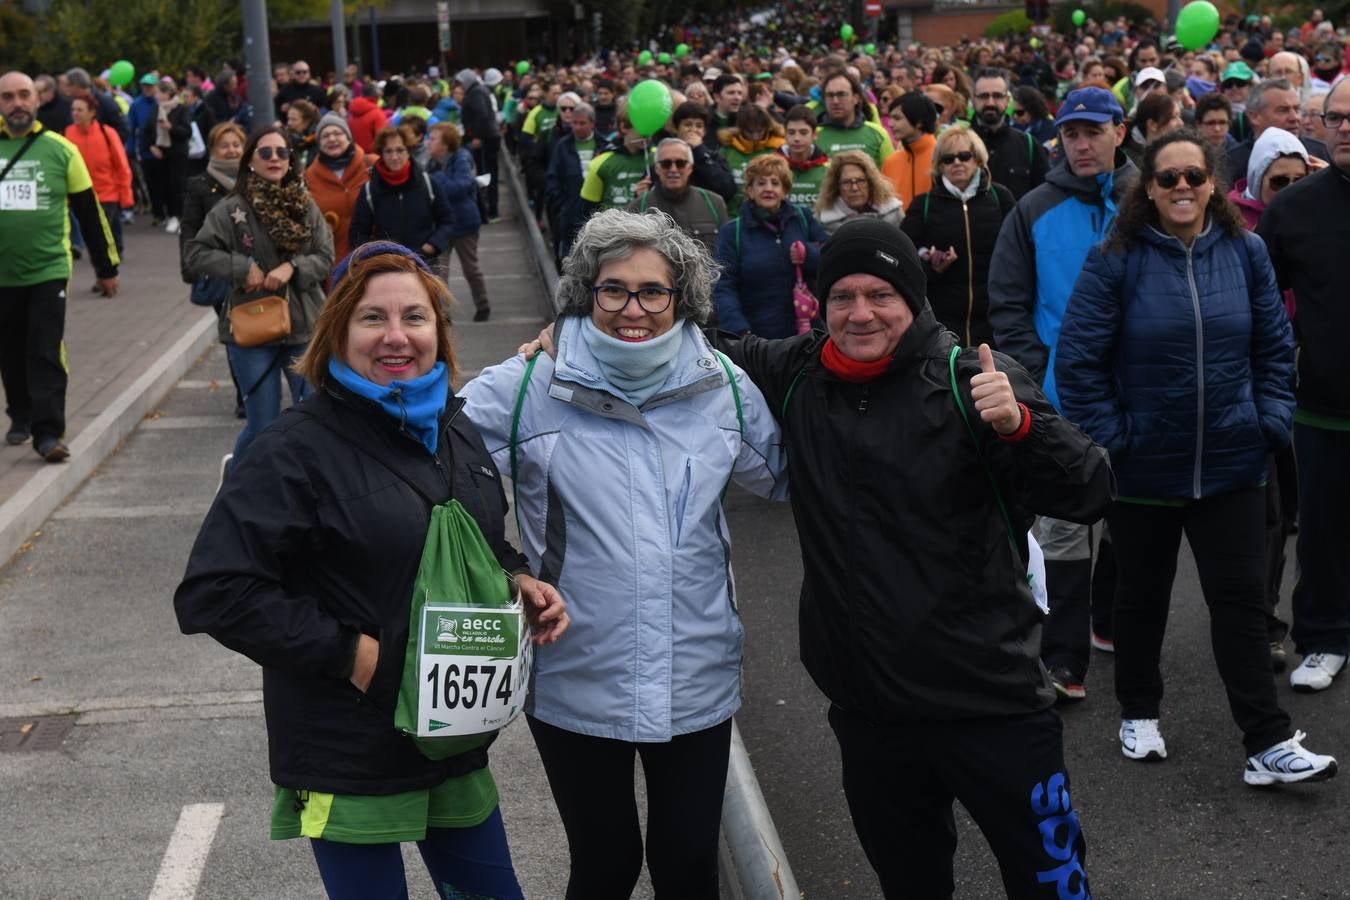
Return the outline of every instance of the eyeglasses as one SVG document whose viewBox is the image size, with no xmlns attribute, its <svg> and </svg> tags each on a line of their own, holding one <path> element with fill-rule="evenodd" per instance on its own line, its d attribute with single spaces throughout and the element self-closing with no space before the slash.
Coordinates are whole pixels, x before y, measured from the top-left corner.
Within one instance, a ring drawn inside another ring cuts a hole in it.
<svg viewBox="0 0 1350 900">
<path fill-rule="evenodd" d="M 272 159 L 274 155 L 279 160 L 286 160 L 290 158 L 292 150 L 288 147 L 282 147 L 276 148 L 264 146 L 255 148 L 255 152 L 258 157 L 266 161 Z"/>
<path fill-rule="evenodd" d="M 575 106 L 560 106 L 559 108 L 561 112 L 566 112 L 575 110 Z"/>
<path fill-rule="evenodd" d="M 956 161 L 969 162 L 974 158 L 974 152 L 967 150 L 949 154 L 943 154 L 940 158 L 941 165 L 949 165 Z"/>
<path fill-rule="evenodd" d="M 1333 130 L 1337 130 L 1350 118 L 1350 114 L 1339 112 L 1326 112 L 1318 115 L 1323 121 L 1326 128 Z"/>
<path fill-rule="evenodd" d="M 864 178 L 853 178 L 851 179 L 841 179 L 838 183 L 840 187 L 850 189 L 868 186 L 868 180 Z"/>
<path fill-rule="evenodd" d="M 690 162 L 686 159 L 681 158 L 677 159 L 664 159 L 656 161 L 657 166 L 663 169 L 675 168 L 681 170 L 687 167 Z"/>
<path fill-rule="evenodd" d="M 878 290 L 861 294 L 869 305 L 873 307 L 892 307 L 904 300 L 896 291 Z M 846 309 L 852 306 L 856 298 L 861 292 L 847 293 L 842 292 L 838 293 L 831 293 L 826 300 L 827 306 L 836 310 Z"/>
<path fill-rule="evenodd" d="M 987 92 L 983 93 L 978 93 L 974 95 L 976 100 L 983 101 L 991 101 L 1000 102 L 1007 99 L 1008 94 L 1003 92 Z"/>
<path fill-rule="evenodd" d="M 1184 178 L 1188 185 L 1194 188 L 1199 188 L 1209 180 L 1209 175 L 1204 169 L 1197 167 L 1189 167 L 1183 171 L 1172 169 L 1161 170 L 1155 173 L 1154 180 L 1159 187 L 1165 190 L 1169 190 L 1175 187 Z"/>
<path fill-rule="evenodd" d="M 1277 192 L 1307 176 L 1303 175 L 1290 176 L 1292 175 L 1274 175 L 1269 177 L 1267 184 L 1271 190 Z"/>
<path fill-rule="evenodd" d="M 825 100 L 842 100 L 850 98 L 852 95 L 852 91 L 846 92 L 828 92 L 824 94 Z"/>
<path fill-rule="evenodd" d="M 622 285 L 613 283 L 605 283 L 592 288 L 594 299 L 601 310 L 608 312 L 619 312 L 626 308 L 631 299 L 636 298 L 642 310 L 653 315 L 657 315 L 665 311 L 670 305 L 676 293 L 676 289 L 647 284 L 633 292 Z"/>
</svg>

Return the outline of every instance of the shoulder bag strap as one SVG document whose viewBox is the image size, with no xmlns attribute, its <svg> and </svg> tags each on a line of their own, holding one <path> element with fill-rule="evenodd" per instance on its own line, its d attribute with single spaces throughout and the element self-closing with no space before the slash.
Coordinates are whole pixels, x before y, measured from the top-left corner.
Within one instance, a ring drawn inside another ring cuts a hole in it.
<svg viewBox="0 0 1350 900">
<path fill-rule="evenodd" d="M 717 213 L 714 204 L 712 204 L 710 197 L 707 191 L 701 188 L 695 188 L 704 201 L 715 222 L 715 226 L 720 228 L 721 222 L 720 217 Z"/>
<path fill-rule="evenodd" d="M 527 395 L 529 383 L 539 355 L 537 352 L 528 362 L 513 410 L 509 439 L 510 470 L 513 490 L 513 509 L 517 522 L 518 530 L 524 541 L 525 529 L 521 526 L 518 494 L 518 472 L 517 443 L 518 429 L 522 408 Z"/>
<path fill-rule="evenodd" d="M 20 159 L 27 151 L 35 141 L 39 135 L 40 131 L 34 130 L 29 135 L 0 173 L 0 182 L 6 177 Z"/>
</svg>

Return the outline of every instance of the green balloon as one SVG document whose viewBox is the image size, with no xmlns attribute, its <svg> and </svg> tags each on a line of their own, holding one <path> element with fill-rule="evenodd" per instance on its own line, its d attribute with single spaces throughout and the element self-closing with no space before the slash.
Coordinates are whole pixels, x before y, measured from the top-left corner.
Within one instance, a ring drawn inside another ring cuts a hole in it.
<svg viewBox="0 0 1350 900">
<path fill-rule="evenodd" d="M 670 54 L 666 52 L 661 52 L 658 57 L 658 62 L 663 65 L 669 65 L 672 59 Z"/>
<path fill-rule="evenodd" d="M 648 65 L 652 62 L 653 56 L 650 50 L 642 50 L 638 57 L 638 64 L 642 66 Z"/>
<path fill-rule="evenodd" d="M 645 137 L 650 137 L 660 131 L 669 119 L 672 109 L 672 100 L 669 88 L 658 80 L 650 79 L 638 83 L 629 94 L 627 113 L 629 120 L 640 134 Z"/>
<path fill-rule="evenodd" d="M 1077 9 L 1073 11 L 1071 18 L 1073 25 L 1081 27 L 1086 22 L 1086 13 L 1081 9 Z"/>
<path fill-rule="evenodd" d="M 515 70 L 518 75 L 525 75 L 530 71 L 531 63 L 527 60 L 522 60 L 517 63 Z"/>
<path fill-rule="evenodd" d="M 114 86 L 124 86 L 130 84 L 134 79 L 135 75 L 135 71 L 132 63 L 126 60 L 118 60 L 111 67 L 109 73 L 109 82 Z"/>
<path fill-rule="evenodd" d="M 682 58 L 688 55 L 690 51 L 690 49 L 686 43 L 679 43 L 675 50 L 675 58 Z"/>
<path fill-rule="evenodd" d="M 874 55 L 877 49 L 875 43 L 869 43 L 864 46 L 864 51 L 869 55 Z"/>
<path fill-rule="evenodd" d="M 1220 17 L 1218 9 L 1208 0 L 1194 0 L 1182 8 L 1177 18 L 1176 29 L 1176 38 L 1184 48 L 1191 50 L 1200 50 L 1212 40 L 1218 32 Z"/>
<path fill-rule="evenodd" d="M 846 42 L 850 41 L 854 35 L 854 27 L 850 24 L 843 24 L 840 29 L 840 38 Z"/>
</svg>

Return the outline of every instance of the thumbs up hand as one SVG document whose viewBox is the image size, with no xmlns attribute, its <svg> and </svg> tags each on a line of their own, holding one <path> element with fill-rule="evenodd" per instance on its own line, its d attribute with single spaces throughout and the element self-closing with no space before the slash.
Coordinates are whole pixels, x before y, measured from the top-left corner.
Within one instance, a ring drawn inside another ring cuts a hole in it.
<svg viewBox="0 0 1350 900">
<path fill-rule="evenodd" d="M 996 370 L 991 350 L 987 344 L 981 344 L 979 350 L 982 371 L 971 378 L 971 393 L 981 420 L 989 424 L 1001 435 L 1013 434 L 1021 426 L 1022 414 L 1006 374 Z"/>
</svg>

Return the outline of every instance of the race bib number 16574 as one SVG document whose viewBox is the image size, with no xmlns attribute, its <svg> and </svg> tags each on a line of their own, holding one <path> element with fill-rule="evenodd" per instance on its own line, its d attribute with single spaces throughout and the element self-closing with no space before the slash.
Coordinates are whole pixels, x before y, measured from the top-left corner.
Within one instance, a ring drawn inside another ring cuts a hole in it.
<svg viewBox="0 0 1350 900">
<path fill-rule="evenodd" d="M 519 608 L 494 609 L 430 604 L 423 608 L 419 639 L 419 678 L 417 734 L 424 737 L 477 734 L 502 728 L 518 715 L 524 703 L 532 657 L 528 631 Z"/>
</svg>

